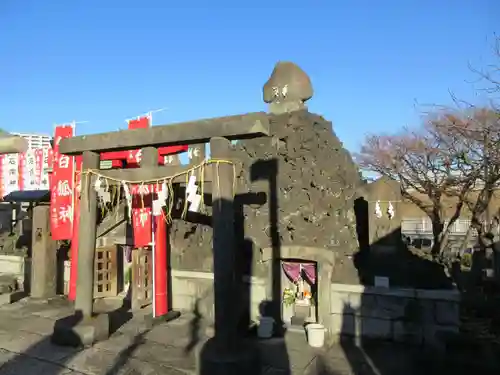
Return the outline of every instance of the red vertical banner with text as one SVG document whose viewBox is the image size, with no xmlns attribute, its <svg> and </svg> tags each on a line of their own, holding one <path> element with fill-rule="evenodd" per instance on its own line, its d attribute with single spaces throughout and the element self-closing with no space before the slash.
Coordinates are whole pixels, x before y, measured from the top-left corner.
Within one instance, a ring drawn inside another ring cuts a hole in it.
<svg viewBox="0 0 500 375">
<path fill-rule="evenodd" d="M 35 176 L 36 186 L 38 186 L 40 190 L 45 190 L 42 186 L 43 161 L 43 157 L 44 151 L 43 149 L 37 149 L 34 151 L 35 163 Z"/>
<path fill-rule="evenodd" d="M 18 156 L 18 173 L 19 183 L 18 181 L 19 186 L 19 190 L 22 191 L 26 190 L 26 186 L 24 178 L 24 175 L 26 167 L 26 153 L 19 153 Z"/>
<path fill-rule="evenodd" d="M 46 168 L 47 173 L 47 177 L 49 189 L 52 185 L 51 181 L 52 179 L 52 173 L 54 161 L 54 152 L 52 148 L 48 148 L 50 149 L 47 149 L 47 153 L 44 152 L 44 168 Z M 42 174 L 42 178 L 43 180 L 43 176 Z"/>
<path fill-rule="evenodd" d="M 146 185 L 136 185 L 132 187 L 131 195 L 132 193 L 132 219 L 134 243 L 135 247 L 143 247 L 150 246 L 152 241 L 152 195 L 150 191 L 150 186 Z"/>
<path fill-rule="evenodd" d="M 152 237 L 152 202 L 151 195 L 149 191 L 150 187 L 146 185 L 135 185 L 131 187 L 132 201 L 132 220 L 134 244 L 137 247 L 143 247 L 151 245 Z M 148 128 L 151 123 L 151 116 L 147 115 L 133 120 L 128 120 L 128 129 L 135 129 Z M 131 164 L 139 164 L 141 159 L 141 150 L 130 150 L 128 157 L 127 162 Z"/>
<path fill-rule="evenodd" d="M 78 274 L 78 258 L 79 236 L 79 218 L 81 185 L 82 159 L 83 159 L 81 155 L 75 157 L 75 177 L 74 200 L 73 230 L 71 242 L 70 255 L 71 265 L 68 295 L 68 299 L 72 301 L 76 300 L 76 286 Z"/>
<path fill-rule="evenodd" d="M 3 200 L 4 194 L 4 172 L 3 174 L 5 158 L 4 155 L 0 155 L 0 201 Z"/>
<path fill-rule="evenodd" d="M 60 125 L 55 128 L 53 155 L 52 157 L 53 163 L 50 185 L 51 200 L 50 204 L 51 208 L 51 226 L 52 238 L 55 240 L 68 240 L 72 238 L 73 226 L 73 193 L 75 184 L 74 175 L 75 166 L 74 157 L 58 153 L 60 140 L 74 136 L 74 125 Z"/>
</svg>

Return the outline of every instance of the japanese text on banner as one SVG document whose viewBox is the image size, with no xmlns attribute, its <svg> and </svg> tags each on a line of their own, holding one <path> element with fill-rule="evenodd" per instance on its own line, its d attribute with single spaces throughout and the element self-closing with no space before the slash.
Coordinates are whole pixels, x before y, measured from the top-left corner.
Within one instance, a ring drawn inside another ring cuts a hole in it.
<svg viewBox="0 0 500 375">
<path fill-rule="evenodd" d="M 3 160 L 2 172 L 3 176 L 3 197 L 15 191 L 19 191 L 19 154 L 5 154 Z"/>
<path fill-rule="evenodd" d="M 152 202 L 151 195 L 149 194 L 149 186 L 145 185 L 136 185 L 132 187 L 132 220 L 134 243 L 135 247 L 140 247 L 149 246 L 152 241 Z M 131 129 L 148 128 L 150 125 L 151 118 L 149 115 L 128 121 L 128 128 Z M 128 155 L 127 162 L 133 165 L 140 164 L 141 158 L 141 150 L 130 150 Z"/>
<path fill-rule="evenodd" d="M 74 157 L 58 153 L 60 140 L 64 138 L 72 137 L 74 133 L 74 129 L 72 125 L 62 125 L 56 127 L 55 131 L 53 155 L 52 157 L 53 165 L 50 184 L 51 200 L 51 224 L 52 238 L 55 240 L 66 240 L 71 239 L 73 227 L 73 211 L 74 203 L 73 199 L 74 187 L 74 174 L 75 168 L 74 161 Z"/>
<path fill-rule="evenodd" d="M 37 190 L 39 187 L 39 183 L 37 183 L 37 168 L 36 161 L 35 150 L 28 150 L 27 152 L 21 155 L 21 165 L 20 170 L 22 185 L 22 190 Z"/>
</svg>

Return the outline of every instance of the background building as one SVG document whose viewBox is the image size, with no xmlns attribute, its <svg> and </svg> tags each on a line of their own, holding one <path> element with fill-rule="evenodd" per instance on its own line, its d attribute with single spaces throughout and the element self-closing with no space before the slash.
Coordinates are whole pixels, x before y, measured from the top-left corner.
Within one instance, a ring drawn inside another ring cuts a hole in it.
<svg viewBox="0 0 500 375">
<path fill-rule="evenodd" d="M 52 137 L 48 135 L 40 134 L 17 133 L 16 133 L 12 133 L 12 134 L 20 136 L 24 138 L 28 141 L 28 145 L 29 149 L 34 149 L 47 148 L 51 147 L 51 141 Z"/>
</svg>

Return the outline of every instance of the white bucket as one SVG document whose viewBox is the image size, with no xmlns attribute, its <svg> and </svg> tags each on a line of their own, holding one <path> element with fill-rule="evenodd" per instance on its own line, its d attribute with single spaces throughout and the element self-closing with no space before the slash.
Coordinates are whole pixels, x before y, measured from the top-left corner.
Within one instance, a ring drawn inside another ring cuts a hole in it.
<svg viewBox="0 0 500 375">
<path fill-rule="evenodd" d="M 320 324 L 316 323 L 311 323 L 306 325 L 306 327 L 308 343 L 311 347 L 323 347 L 325 339 L 325 332 L 326 330 L 324 326 Z"/>
<path fill-rule="evenodd" d="M 274 325 L 274 319 L 271 317 L 261 317 L 259 323 L 258 330 L 257 328 L 257 333 L 259 338 L 268 338 L 272 337 Z"/>
</svg>

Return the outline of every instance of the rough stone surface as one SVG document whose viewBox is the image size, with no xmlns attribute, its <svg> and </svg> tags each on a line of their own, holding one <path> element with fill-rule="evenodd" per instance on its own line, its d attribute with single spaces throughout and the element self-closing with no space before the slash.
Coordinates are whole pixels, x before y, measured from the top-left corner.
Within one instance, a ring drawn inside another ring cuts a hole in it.
<svg viewBox="0 0 500 375">
<path fill-rule="evenodd" d="M 283 61 L 276 64 L 269 79 L 265 84 L 263 88 L 263 98 L 264 102 L 269 103 L 276 101 L 276 88 L 278 88 L 282 97 L 281 99 L 292 101 L 300 101 L 304 102 L 310 99 L 313 95 L 313 88 L 309 77 L 300 67 L 293 63 Z M 286 87 L 285 93 L 281 90 Z"/>
<path fill-rule="evenodd" d="M 0 294 L 9 293 L 16 291 L 18 288 L 17 279 L 15 275 L 0 275 Z"/>
<path fill-rule="evenodd" d="M 252 259 L 253 275 L 266 276 L 265 267 L 259 263 L 259 249 L 271 247 L 270 199 L 268 179 L 275 160 L 277 169 L 276 188 L 278 209 L 277 216 L 279 238 L 282 246 L 291 245 L 312 246 L 335 252 L 339 268 L 344 263 L 352 263 L 350 257 L 358 246 L 355 224 L 354 205 L 355 191 L 361 182 L 359 173 L 348 152 L 333 132 L 331 124 L 320 116 L 304 111 L 272 116 L 271 132 L 273 136 L 241 141 L 234 145 L 234 158 L 242 164 L 241 172 L 237 180 L 238 192 L 254 192 L 253 199 L 239 197 L 237 201 L 243 204 L 243 211 L 237 221 L 244 223 L 237 235 L 240 240 L 240 254 L 248 263 Z M 176 219 L 171 228 L 172 250 L 172 267 L 176 269 L 210 271 L 212 264 L 212 232 L 208 225 L 194 225 Z M 267 196 L 267 202 L 260 206 L 260 192 Z M 262 181 L 252 181 L 252 177 L 261 177 Z M 249 240 L 243 241 L 243 236 Z M 355 276 L 356 270 L 352 267 Z"/>
</svg>

